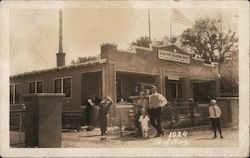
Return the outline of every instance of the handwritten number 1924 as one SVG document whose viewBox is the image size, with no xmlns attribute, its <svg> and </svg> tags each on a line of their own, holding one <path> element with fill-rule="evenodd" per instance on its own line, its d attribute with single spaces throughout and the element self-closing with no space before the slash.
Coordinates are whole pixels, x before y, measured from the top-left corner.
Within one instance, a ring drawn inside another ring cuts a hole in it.
<svg viewBox="0 0 250 158">
<path fill-rule="evenodd" d="M 178 138 L 187 137 L 187 131 L 173 131 L 171 132 L 170 132 L 168 137 L 171 138 Z"/>
</svg>

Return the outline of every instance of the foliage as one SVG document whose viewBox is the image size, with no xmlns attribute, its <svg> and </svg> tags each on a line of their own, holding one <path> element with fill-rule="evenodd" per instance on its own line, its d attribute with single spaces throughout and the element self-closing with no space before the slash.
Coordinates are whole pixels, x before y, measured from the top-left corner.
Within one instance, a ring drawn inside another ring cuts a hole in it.
<svg viewBox="0 0 250 158">
<path fill-rule="evenodd" d="M 160 39 L 154 39 L 153 41 L 146 36 L 143 36 L 141 37 L 135 41 L 134 41 L 129 44 L 130 45 L 130 49 L 132 49 L 133 46 L 140 46 L 148 48 L 151 46 L 149 45 L 153 43 L 159 45 L 163 45 L 167 43 L 175 43 L 177 41 L 177 37 L 174 37 L 170 39 L 169 37 L 165 36 Z"/>
<path fill-rule="evenodd" d="M 238 66 L 238 51 L 234 52 L 233 51 L 232 57 L 230 60 L 226 60 L 223 64 L 222 62 L 219 67 L 219 71 L 221 75 L 220 81 L 221 91 L 221 95 L 224 96 L 238 96 L 239 90 L 239 83 Z"/>
<path fill-rule="evenodd" d="M 237 51 L 238 47 L 238 38 L 235 31 L 234 31 L 227 25 L 226 24 L 225 19 L 221 14 L 220 16 L 219 14 L 214 17 L 207 17 L 198 19 L 192 27 L 185 30 L 183 32 L 180 37 L 183 46 L 190 48 L 194 53 L 195 56 L 198 57 L 205 59 L 206 64 L 207 63 L 216 62 L 222 63 L 227 59 L 231 58 L 232 56 L 232 52 L 233 52 Z"/>
<path fill-rule="evenodd" d="M 164 125 L 166 129 L 166 127 L 170 127 L 174 128 L 179 121 L 179 111 L 177 105 L 173 105 L 169 104 L 170 105 L 164 106 L 163 111 L 163 116 L 164 114 L 163 119 L 164 117 L 163 127 Z"/>
<path fill-rule="evenodd" d="M 148 48 L 150 47 L 150 45 L 152 42 L 150 38 L 146 36 L 143 36 L 141 37 L 135 41 L 134 41 L 129 44 L 130 46 L 131 49 L 133 46 L 140 46 Z"/>
<path fill-rule="evenodd" d="M 238 94 L 239 83 L 238 74 L 238 38 L 236 32 L 232 29 L 228 23 L 226 23 L 226 19 L 222 15 L 218 14 L 214 17 L 206 17 L 198 19 L 192 27 L 184 30 L 180 38 L 182 45 L 187 48 L 194 52 L 194 56 L 205 59 L 205 63 L 218 62 L 219 64 L 219 72 L 221 76 L 220 80 L 221 90 L 221 94 L 225 96 L 237 96 Z"/>
<path fill-rule="evenodd" d="M 84 57 L 78 57 L 78 59 L 76 61 L 74 60 L 71 61 L 71 64 L 75 64 L 87 62 L 92 61 L 98 60 L 100 57 L 100 55 L 96 56 L 92 56 Z"/>
</svg>

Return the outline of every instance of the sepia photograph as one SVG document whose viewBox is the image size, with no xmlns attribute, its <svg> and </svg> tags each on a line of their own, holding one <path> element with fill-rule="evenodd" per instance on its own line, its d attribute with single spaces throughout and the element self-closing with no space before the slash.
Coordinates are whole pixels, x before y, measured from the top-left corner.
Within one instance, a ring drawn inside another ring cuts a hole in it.
<svg viewBox="0 0 250 158">
<path fill-rule="evenodd" d="M 145 157 L 248 157 L 249 151 L 249 3 L 245 1 L 185 1 L 50 1 L 23 1 L 17 2 L 3 1 L 1 8 L 1 33 L 1 80 L 1 125 L 1 148 L 0 156 L 5 157 Z"/>
</svg>

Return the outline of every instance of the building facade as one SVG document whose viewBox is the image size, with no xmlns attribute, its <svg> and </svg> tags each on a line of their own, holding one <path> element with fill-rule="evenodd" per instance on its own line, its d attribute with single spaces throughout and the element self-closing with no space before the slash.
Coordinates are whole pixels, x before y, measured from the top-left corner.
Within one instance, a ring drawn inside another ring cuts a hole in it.
<svg viewBox="0 0 250 158">
<path fill-rule="evenodd" d="M 61 55 L 57 55 L 57 67 L 49 69 L 24 73 L 10 76 L 10 104 L 22 104 L 23 100 L 22 95 L 32 93 L 65 93 L 66 97 L 63 100 L 63 105 L 62 109 L 64 113 L 82 112 L 89 96 L 95 96 L 101 98 L 109 95 L 115 102 L 110 111 L 110 115 L 113 120 L 118 117 L 126 117 L 121 115 L 116 109 L 130 107 L 133 105 L 133 97 L 138 95 L 139 90 L 148 93 L 149 86 L 156 85 L 158 92 L 162 93 L 171 102 L 177 102 L 179 106 L 186 104 L 191 97 L 196 102 L 201 104 L 208 103 L 208 98 L 215 98 L 220 92 L 218 66 L 216 63 L 208 64 L 204 64 L 204 60 L 195 58 L 187 51 L 174 44 L 160 45 L 151 45 L 150 48 L 139 47 L 135 47 L 133 51 L 126 51 L 117 49 L 117 45 L 108 43 L 101 44 L 101 57 L 99 60 L 76 64 L 68 65 L 63 65 L 65 62 L 65 54 Z M 114 121 L 116 125 L 118 122 Z"/>
</svg>

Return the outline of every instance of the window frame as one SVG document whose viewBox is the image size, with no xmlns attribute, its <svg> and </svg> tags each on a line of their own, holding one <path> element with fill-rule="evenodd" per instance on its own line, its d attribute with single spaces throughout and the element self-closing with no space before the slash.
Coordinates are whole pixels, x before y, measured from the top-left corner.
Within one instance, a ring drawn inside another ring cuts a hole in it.
<svg viewBox="0 0 250 158">
<path fill-rule="evenodd" d="M 38 92 L 41 93 L 45 92 L 44 91 L 44 84 L 43 80 L 37 80 L 36 83 L 36 89 L 36 93 L 39 93 L 37 92 L 38 86 L 37 87 L 38 84 L 37 83 L 40 82 L 42 83 L 42 92 Z"/>
<path fill-rule="evenodd" d="M 10 104 L 15 104 L 15 98 L 14 100 L 15 96 L 15 84 L 10 84 L 9 87 L 9 97 L 11 97 L 11 88 L 13 90 L 12 93 L 12 98 L 13 99 L 9 98 L 10 100 Z M 13 88 L 10 87 L 13 86 Z"/>
<path fill-rule="evenodd" d="M 60 92 L 61 94 L 65 94 L 63 93 L 64 85 L 63 87 L 64 79 L 66 79 L 70 78 L 70 96 L 68 97 L 66 96 L 62 99 L 72 99 L 72 87 L 73 89 L 72 84 L 72 76 L 66 76 L 64 77 L 58 77 L 53 79 L 53 93 L 55 93 L 55 80 L 61 79 L 61 84 L 60 82 L 61 87 Z"/>
<path fill-rule="evenodd" d="M 18 98 L 19 101 L 18 101 L 18 103 L 16 103 L 16 87 L 18 85 L 20 86 L 21 84 L 20 83 L 12 83 L 12 84 L 9 84 L 9 95 L 12 95 L 10 93 L 11 92 L 11 88 L 10 87 L 13 86 L 13 98 L 12 98 L 12 104 L 19 104 L 20 103 L 20 97 Z M 11 101 L 9 102 L 11 104 Z M 22 94 L 20 93 L 20 95 Z M 10 97 L 10 96 L 9 96 Z"/>
<path fill-rule="evenodd" d="M 169 83 L 169 91 L 168 89 L 169 93 L 169 99 L 173 100 L 176 99 L 183 99 L 183 85 L 181 81 L 176 81 L 170 80 Z M 170 87 L 172 87 L 170 85 L 173 84 L 175 85 L 175 91 L 176 95 L 175 93 L 175 98 L 171 97 L 171 93 L 170 95 L 171 91 Z M 178 85 L 181 85 L 181 90 L 180 95 L 178 89 Z M 180 96 L 181 93 L 181 98 Z"/>
<path fill-rule="evenodd" d="M 61 89 L 60 87 L 60 93 L 62 93 L 63 92 L 62 87 L 63 87 L 62 82 L 62 77 L 58 77 L 60 78 L 54 78 L 53 81 L 53 93 L 57 93 L 55 91 L 55 81 L 60 79 L 61 81 L 60 80 L 61 84 L 60 82 Z"/>
<path fill-rule="evenodd" d="M 44 87 L 43 82 L 44 84 L 43 80 L 35 80 L 33 81 L 29 81 L 29 85 L 28 83 L 29 87 L 29 94 L 37 94 L 37 82 L 42 82 L 42 92 L 41 93 L 45 92 L 44 91 Z M 30 92 L 30 85 L 31 83 L 35 83 L 35 92 L 33 93 Z M 40 92 L 39 91 L 39 93 L 40 93 Z"/>
</svg>

